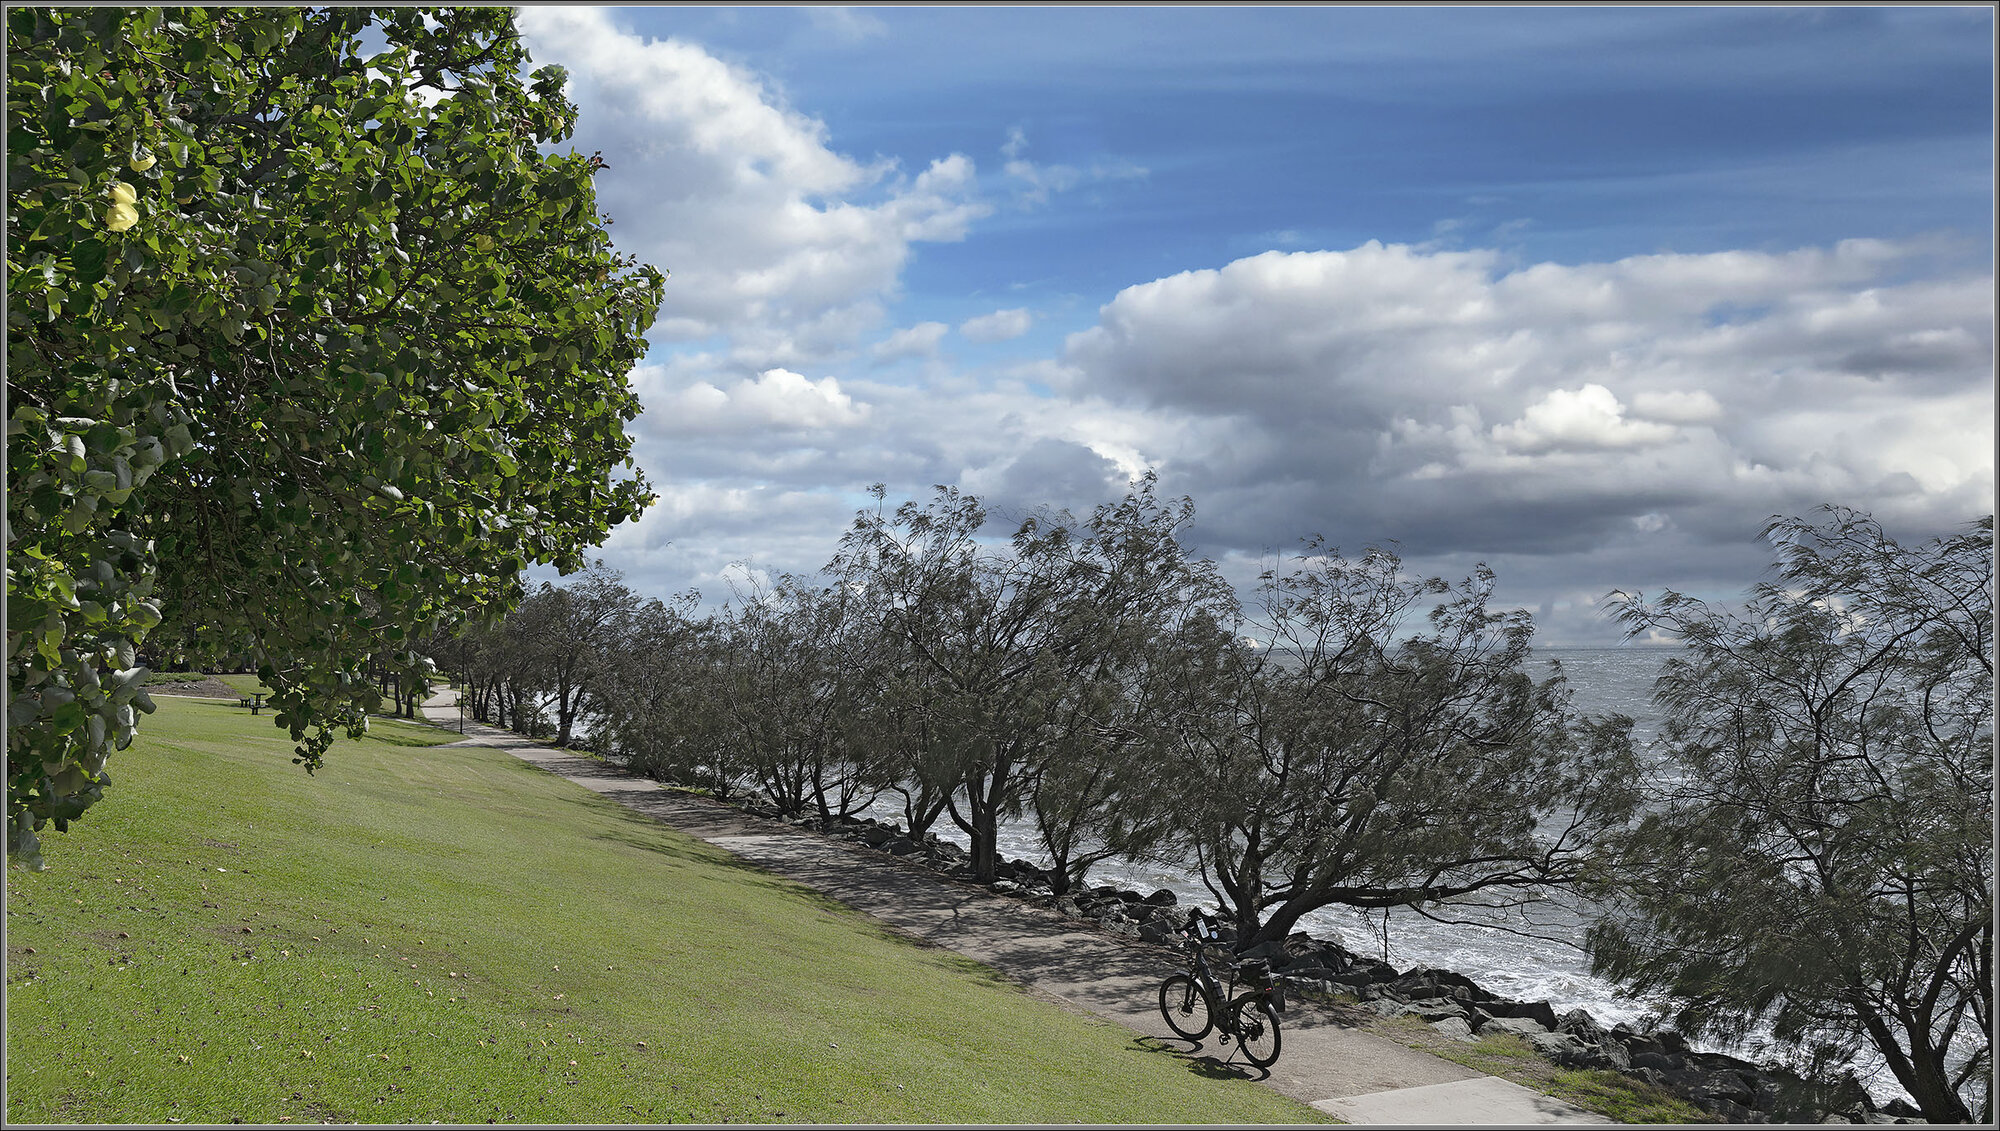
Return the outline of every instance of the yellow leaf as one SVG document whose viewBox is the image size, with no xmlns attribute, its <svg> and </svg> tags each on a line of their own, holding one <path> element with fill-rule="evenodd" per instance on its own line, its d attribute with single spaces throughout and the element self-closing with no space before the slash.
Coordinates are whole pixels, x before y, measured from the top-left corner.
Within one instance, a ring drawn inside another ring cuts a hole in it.
<svg viewBox="0 0 2000 1131">
<path fill-rule="evenodd" d="M 133 171 L 142 173 L 155 165 L 157 160 L 148 152 L 143 150 L 130 162 L 130 167 Z"/>
<path fill-rule="evenodd" d="M 136 202 L 137 196 L 136 191 L 132 185 L 121 181 L 114 181 L 110 187 L 110 196 L 115 204 L 131 204 Z"/>
<path fill-rule="evenodd" d="M 115 232 L 129 229 L 137 223 L 138 214 L 134 205 L 130 203 L 116 203 L 107 210 L 105 217 L 105 223 L 107 230 Z"/>
</svg>

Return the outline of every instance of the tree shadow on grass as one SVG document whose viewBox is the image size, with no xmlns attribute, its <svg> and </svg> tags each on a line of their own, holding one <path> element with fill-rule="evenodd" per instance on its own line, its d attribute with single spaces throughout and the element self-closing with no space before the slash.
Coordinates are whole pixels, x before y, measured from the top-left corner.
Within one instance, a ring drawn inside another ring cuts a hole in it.
<svg viewBox="0 0 2000 1131">
<path fill-rule="evenodd" d="M 684 832 L 654 817 L 619 803 L 612 814 L 623 827 L 618 832 L 595 835 L 592 839 L 623 845 L 664 856 L 681 863 L 727 869 L 769 878 L 773 887 L 787 886 L 779 877 L 738 856 Z"/>
</svg>

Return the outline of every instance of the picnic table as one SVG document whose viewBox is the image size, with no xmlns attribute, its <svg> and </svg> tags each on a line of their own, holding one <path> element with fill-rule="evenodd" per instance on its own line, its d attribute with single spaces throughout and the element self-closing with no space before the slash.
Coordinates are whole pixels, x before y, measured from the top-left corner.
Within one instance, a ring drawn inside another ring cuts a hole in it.
<svg viewBox="0 0 2000 1131">
<path fill-rule="evenodd" d="M 265 692 L 260 691 L 250 693 L 250 697 L 240 697 L 238 701 L 239 706 L 246 706 L 250 708 L 253 715 L 259 715 Z"/>
</svg>

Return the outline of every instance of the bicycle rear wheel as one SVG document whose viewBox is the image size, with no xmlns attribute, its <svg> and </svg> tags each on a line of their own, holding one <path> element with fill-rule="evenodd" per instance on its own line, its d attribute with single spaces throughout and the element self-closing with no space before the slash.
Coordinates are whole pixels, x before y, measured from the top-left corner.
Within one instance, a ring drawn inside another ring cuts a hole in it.
<svg viewBox="0 0 2000 1131">
<path fill-rule="evenodd" d="M 1187 974 L 1176 974 L 1164 979 L 1159 992 L 1160 1010 L 1168 1026 L 1180 1037 L 1192 1041 L 1201 1039 L 1213 1028 L 1214 1022 L 1206 996 L 1197 982 Z"/>
<path fill-rule="evenodd" d="M 1233 1003 L 1231 1020 L 1246 1059 L 1253 1065 L 1262 1068 L 1268 1067 L 1278 1058 L 1281 1042 L 1278 1014 L 1270 1002 L 1258 996 L 1244 995 Z"/>
</svg>

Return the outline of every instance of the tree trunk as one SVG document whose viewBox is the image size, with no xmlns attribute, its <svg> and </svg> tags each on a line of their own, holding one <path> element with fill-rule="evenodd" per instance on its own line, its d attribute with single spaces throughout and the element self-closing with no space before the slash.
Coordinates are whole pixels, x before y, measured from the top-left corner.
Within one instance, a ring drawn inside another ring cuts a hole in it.
<svg viewBox="0 0 2000 1131">
<path fill-rule="evenodd" d="M 992 775 L 984 797 L 977 798 L 973 806 L 974 824 L 978 827 L 971 833 L 974 850 L 975 877 L 980 883 L 991 884 L 996 880 L 999 857 L 997 842 L 997 828 L 1005 795 L 1005 785 L 1010 767 L 1004 764 Z M 971 790 L 968 796 L 975 796 Z"/>
<path fill-rule="evenodd" d="M 1303 903 L 1287 902 L 1276 909 L 1257 927 L 1254 913 L 1247 917 L 1252 926 L 1247 932 L 1239 925 L 1244 947 L 1267 941 L 1282 941 L 1295 931 L 1300 919 L 1309 908 Z M 1239 915 L 1239 924 L 1243 922 L 1244 916 Z"/>
<path fill-rule="evenodd" d="M 1915 1082 L 1909 1089 L 1926 1122 L 1958 1124 L 1975 1122 L 1967 1106 L 1948 1081 L 1940 1056 L 1922 1055 L 1915 1058 Z"/>
<path fill-rule="evenodd" d="M 566 748 L 570 745 L 572 737 L 572 728 L 577 706 L 572 701 L 572 690 L 567 670 L 560 670 L 558 676 L 557 693 L 558 733 L 555 743 L 557 747 Z"/>
<path fill-rule="evenodd" d="M 975 878 L 979 883 L 990 884 L 997 878 L 997 806 L 991 803 L 992 791 L 983 782 L 981 776 L 976 775 L 966 783 L 967 813 L 961 815 L 955 803 L 948 806 L 953 821 L 969 837 L 969 850 Z"/>
<path fill-rule="evenodd" d="M 899 787 L 891 787 L 904 796 L 904 812 L 905 822 L 913 839 L 921 839 L 928 834 L 938 817 L 946 811 L 952 790 L 948 789 L 940 791 L 929 783 L 919 782 L 915 792 Z"/>
<path fill-rule="evenodd" d="M 1876 1047 L 1884 1053 L 1886 1062 L 1897 1079 L 1910 1094 L 1926 1121 L 1932 1123 L 1974 1123 L 1966 1104 L 1952 1087 L 1941 1055 L 1933 1052 L 1928 1026 L 1913 1025 L 1907 1014 L 1901 1018 L 1903 1034 L 1908 1039 L 1908 1049 L 1904 1048 L 1883 1017 L 1873 1009 L 1862 1007 L 1857 1010 Z"/>
<path fill-rule="evenodd" d="M 1045 874 L 1053 894 L 1059 897 L 1067 894 L 1073 886 L 1069 870 L 1069 861 L 1063 855 L 1057 855 L 1052 858 L 1052 866 Z"/>
</svg>

